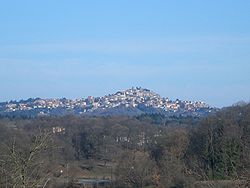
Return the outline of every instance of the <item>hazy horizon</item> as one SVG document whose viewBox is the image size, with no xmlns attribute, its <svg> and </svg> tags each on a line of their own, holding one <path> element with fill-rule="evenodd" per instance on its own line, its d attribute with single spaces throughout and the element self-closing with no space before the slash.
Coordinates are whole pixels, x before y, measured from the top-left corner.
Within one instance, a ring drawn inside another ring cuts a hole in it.
<svg viewBox="0 0 250 188">
<path fill-rule="evenodd" d="M 64 1 L 51 1 L 45 0 L 41 2 L 24 0 L 3 2 L 0 8 L 0 83 L 1 87 L 0 101 L 16 100 L 40 97 L 45 98 L 84 98 L 90 95 L 95 96 L 101 96 L 121 90 L 138 86 L 149 89 L 159 94 L 163 97 L 174 99 L 203 101 L 212 106 L 218 107 L 229 106 L 241 100 L 250 102 L 250 23 L 250 1 L 245 0 L 233 1 L 228 0 L 203 2 L 196 0 L 184 2 L 157 0 L 159 1 L 102 1 L 76 1 L 72 2 Z"/>
</svg>

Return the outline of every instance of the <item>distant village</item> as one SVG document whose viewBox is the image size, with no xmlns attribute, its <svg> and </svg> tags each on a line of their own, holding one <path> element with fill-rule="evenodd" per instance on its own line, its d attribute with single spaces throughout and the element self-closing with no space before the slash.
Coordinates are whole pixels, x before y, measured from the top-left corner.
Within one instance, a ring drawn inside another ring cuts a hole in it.
<svg viewBox="0 0 250 188">
<path fill-rule="evenodd" d="M 138 87 L 131 87 L 133 88 L 118 92 L 114 94 L 110 94 L 102 97 L 94 97 L 90 96 L 85 99 L 75 99 L 75 100 L 63 98 L 61 99 L 43 99 L 39 98 L 17 101 L 12 101 L 0 103 L 0 111 L 8 113 L 11 112 L 26 111 L 30 111 L 35 110 L 41 114 L 49 113 L 54 110 L 59 109 L 71 110 L 75 111 L 77 109 L 78 114 L 90 113 L 99 110 L 104 110 L 119 107 L 134 108 L 138 108 L 139 106 L 143 106 L 146 108 L 153 108 L 168 112 L 170 111 L 173 112 L 183 111 L 190 112 L 194 112 L 200 109 L 207 109 L 209 113 L 211 109 L 206 103 L 198 101 L 182 101 L 177 99 L 173 101 L 168 98 L 163 98 L 158 94 L 152 91 Z"/>
</svg>

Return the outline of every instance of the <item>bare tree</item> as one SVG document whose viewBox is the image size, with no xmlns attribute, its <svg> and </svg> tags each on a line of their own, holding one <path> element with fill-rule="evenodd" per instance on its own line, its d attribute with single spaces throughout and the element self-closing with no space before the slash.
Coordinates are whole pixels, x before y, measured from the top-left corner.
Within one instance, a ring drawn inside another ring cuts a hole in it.
<svg viewBox="0 0 250 188">
<path fill-rule="evenodd" d="M 152 183 L 153 175 L 153 171 L 154 165 L 152 161 L 150 159 L 148 154 L 143 152 L 137 152 L 139 151 L 135 152 L 128 152 L 124 154 L 116 169 L 116 176 L 118 184 L 120 183 L 125 184 L 122 186 L 129 187 L 136 187 L 141 188 L 145 187 L 146 184 Z"/>
<path fill-rule="evenodd" d="M 48 182 L 50 178 L 50 173 L 47 167 L 46 167 L 48 160 L 46 160 L 45 154 L 47 150 L 51 145 L 51 133 L 46 131 L 42 131 L 37 135 L 33 136 L 30 143 L 17 143 L 15 139 L 10 145 L 5 145 L 5 153 L 1 157 L 0 164 L 1 162 L 1 171 L 4 172 L 5 177 L 4 182 L 5 187 L 20 187 L 24 188 L 28 187 L 30 188 L 37 187 L 42 186 L 40 187 L 45 187 Z"/>
</svg>

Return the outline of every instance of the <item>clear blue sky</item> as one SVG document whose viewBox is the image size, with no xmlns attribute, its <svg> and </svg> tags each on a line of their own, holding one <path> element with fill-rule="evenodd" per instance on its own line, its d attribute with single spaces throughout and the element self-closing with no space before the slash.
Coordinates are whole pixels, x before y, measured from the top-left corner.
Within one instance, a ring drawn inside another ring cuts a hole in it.
<svg viewBox="0 0 250 188">
<path fill-rule="evenodd" d="M 151 89 L 163 96 L 173 99 L 202 100 L 213 106 L 227 106 L 240 100 L 250 101 L 250 0 L 190 0 L 186 1 L 176 0 L 93 0 L 89 1 L 81 0 L 36 0 L 9 1 L 1 1 L 0 16 L 0 101 L 33 97 L 53 98 L 57 97 L 80 98 L 90 95 L 98 96 L 135 86 L 140 86 Z"/>
</svg>

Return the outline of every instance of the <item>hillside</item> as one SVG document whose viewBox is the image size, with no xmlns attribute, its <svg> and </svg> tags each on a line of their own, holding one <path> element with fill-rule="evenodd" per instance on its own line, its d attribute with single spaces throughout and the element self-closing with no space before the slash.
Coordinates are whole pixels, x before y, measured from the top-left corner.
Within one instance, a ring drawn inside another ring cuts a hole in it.
<svg viewBox="0 0 250 188">
<path fill-rule="evenodd" d="M 86 117 L 74 116 L 52 117 L 39 117 L 30 119 L 14 118 L 0 118 L 0 138 L 2 142 L 0 146 L 2 153 L 0 157 L 0 187 L 10 187 L 23 181 L 20 177 L 26 178 L 24 183 L 28 185 L 33 182 L 46 182 L 47 179 L 40 179 L 47 176 L 50 180 L 48 187 L 69 187 L 79 180 L 85 179 L 103 179 L 112 181 L 114 185 L 106 187 L 126 188 L 131 187 L 142 187 L 146 188 L 159 187 L 185 187 L 189 188 L 224 187 L 232 188 L 239 187 L 249 187 L 250 167 L 250 105 L 225 108 L 211 116 L 203 118 L 190 117 L 184 118 L 165 118 L 158 114 L 150 115 L 143 114 L 137 117 Z"/>
<path fill-rule="evenodd" d="M 136 87 L 122 91 L 119 91 L 114 94 L 109 94 L 102 97 L 94 97 L 90 96 L 85 99 L 68 99 L 64 98 L 60 99 L 51 99 L 31 98 L 27 100 L 4 102 L 0 103 L 0 115 L 5 116 L 26 116 L 31 117 L 49 115 L 55 116 L 68 114 L 81 115 L 93 115 L 97 116 L 118 115 L 133 116 L 146 113 L 151 114 L 158 113 L 170 116 L 174 115 L 177 116 L 203 116 L 216 111 L 216 109 L 201 101 L 174 100 L 162 97 L 158 94 L 148 89 L 144 89 L 140 87 Z"/>
</svg>

